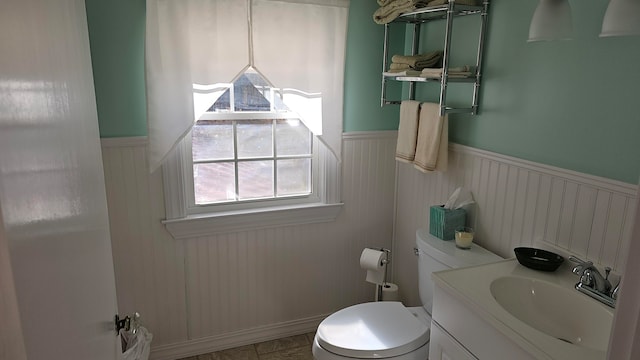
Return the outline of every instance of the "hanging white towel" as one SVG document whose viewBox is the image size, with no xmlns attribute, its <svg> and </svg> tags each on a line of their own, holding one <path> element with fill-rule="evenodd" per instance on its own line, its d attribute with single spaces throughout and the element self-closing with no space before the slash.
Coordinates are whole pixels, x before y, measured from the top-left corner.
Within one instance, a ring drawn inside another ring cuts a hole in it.
<svg viewBox="0 0 640 360">
<path fill-rule="evenodd" d="M 418 128 L 418 123 L 420 108 L 420 102 L 411 100 L 406 100 L 401 102 L 400 109 L 398 136 L 396 151 L 396 160 L 408 163 L 412 163 L 416 153 L 416 147 Z"/>
<path fill-rule="evenodd" d="M 423 172 L 438 171 L 443 172 L 447 170 L 448 160 L 448 115 L 440 116 L 439 113 L 440 105 L 433 103 L 422 103 L 420 112 L 419 121 L 418 133 L 414 163 L 414 167 Z"/>
</svg>

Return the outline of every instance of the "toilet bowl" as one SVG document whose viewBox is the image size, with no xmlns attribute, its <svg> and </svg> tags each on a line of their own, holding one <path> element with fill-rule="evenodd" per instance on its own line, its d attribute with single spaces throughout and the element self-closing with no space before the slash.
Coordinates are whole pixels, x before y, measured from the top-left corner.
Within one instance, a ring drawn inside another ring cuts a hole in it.
<svg viewBox="0 0 640 360">
<path fill-rule="evenodd" d="M 433 286 L 430 273 L 447 269 L 476 265 L 498 261 L 500 257 L 475 244 L 468 250 L 456 249 L 454 241 L 443 241 L 419 229 L 416 233 L 416 244 L 418 251 L 418 274 L 419 290 L 422 307 L 405 307 L 401 302 L 372 302 L 354 305 L 333 313 L 320 323 L 312 347 L 313 356 L 317 360 L 378 359 L 409 360 L 424 360 L 428 358 L 432 303 L 433 299 Z"/>
</svg>

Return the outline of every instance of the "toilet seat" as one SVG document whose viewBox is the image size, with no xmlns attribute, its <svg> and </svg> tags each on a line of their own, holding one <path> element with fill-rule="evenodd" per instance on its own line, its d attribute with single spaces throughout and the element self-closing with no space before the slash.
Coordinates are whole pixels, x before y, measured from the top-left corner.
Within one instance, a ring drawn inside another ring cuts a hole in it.
<svg viewBox="0 0 640 360">
<path fill-rule="evenodd" d="M 316 341 L 321 348 L 339 356 L 364 359 L 396 357 L 413 351 L 427 344 L 429 340 L 430 318 L 420 307 L 419 315 L 416 310 L 412 311 L 399 302 L 372 302 L 355 305 L 341 310 L 327 317 L 320 325 L 316 334 Z"/>
</svg>

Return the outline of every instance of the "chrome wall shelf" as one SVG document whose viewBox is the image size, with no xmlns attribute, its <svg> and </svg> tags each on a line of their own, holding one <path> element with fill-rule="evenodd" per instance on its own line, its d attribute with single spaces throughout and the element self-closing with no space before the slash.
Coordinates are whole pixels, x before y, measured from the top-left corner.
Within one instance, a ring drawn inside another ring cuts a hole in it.
<svg viewBox="0 0 640 360">
<path fill-rule="evenodd" d="M 417 83 L 440 82 L 439 102 L 440 106 L 440 115 L 447 113 L 469 113 L 474 115 L 478 114 L 478 98 L 481 81 L 482 64 L 485 36 L 487 25 L 489 0 L 484 0 L 482 5 L 474 6 L 456 4 L 454 0 L 451 0 L 448 4 L 420 9 L 400 16 L 391 23 L 384 25 L 383 70 L 381 96 L 381 106 L 401 103 L 401 100 L 390 100 L 386 98 L 387 86 L 389 81 L 409 82 L 409 99 L 415 100 L 415 87 Z M 409 26 L 413 26 L 412 47 L 412 55 L 418 55 L 420 30 L 422 24 L 432 21 L 442 21 L 446 21 L 443 55 L 443 69 L 442 76 L 437 78 L 431 77 L 427 78 L 420 76 L 385 76 L 389 63 L 388 55 L 390 25 L 394 23 L 404 23 Z M 452 31 L 455 17 L 480 14 L 481 18 L 474 73 L 468 77 L 453 77 L 449 75 L 449 65 L 451 50 L 451 43 Z M 473 84 L 473 93 L 470 108 L 454 108 L 446 105 L 448 83 L 468 83 Z"/>
</svg>

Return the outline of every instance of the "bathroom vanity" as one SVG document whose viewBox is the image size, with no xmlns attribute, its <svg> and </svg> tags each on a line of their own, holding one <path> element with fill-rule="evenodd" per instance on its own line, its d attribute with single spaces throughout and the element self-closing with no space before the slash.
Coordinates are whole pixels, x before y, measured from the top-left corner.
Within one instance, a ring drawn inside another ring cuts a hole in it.
<svg viewBox="0 0 640 360">
<path fill-rule="evenodd" d="M 449 359 L 512 360 L 544 359 L 565 360 L 573 359 L 588 360 L 605 360 L 613 318 L 613 309 L 575 290 L 578 277 L 571 272 L 569 264 L 564 264 L 556 272 L 542 272 L 523 267 L 514 258 L 490 264 L 438 272 L 432 275 L 435 287 L 429 356 L 431 360 Z"/>
</svg>

